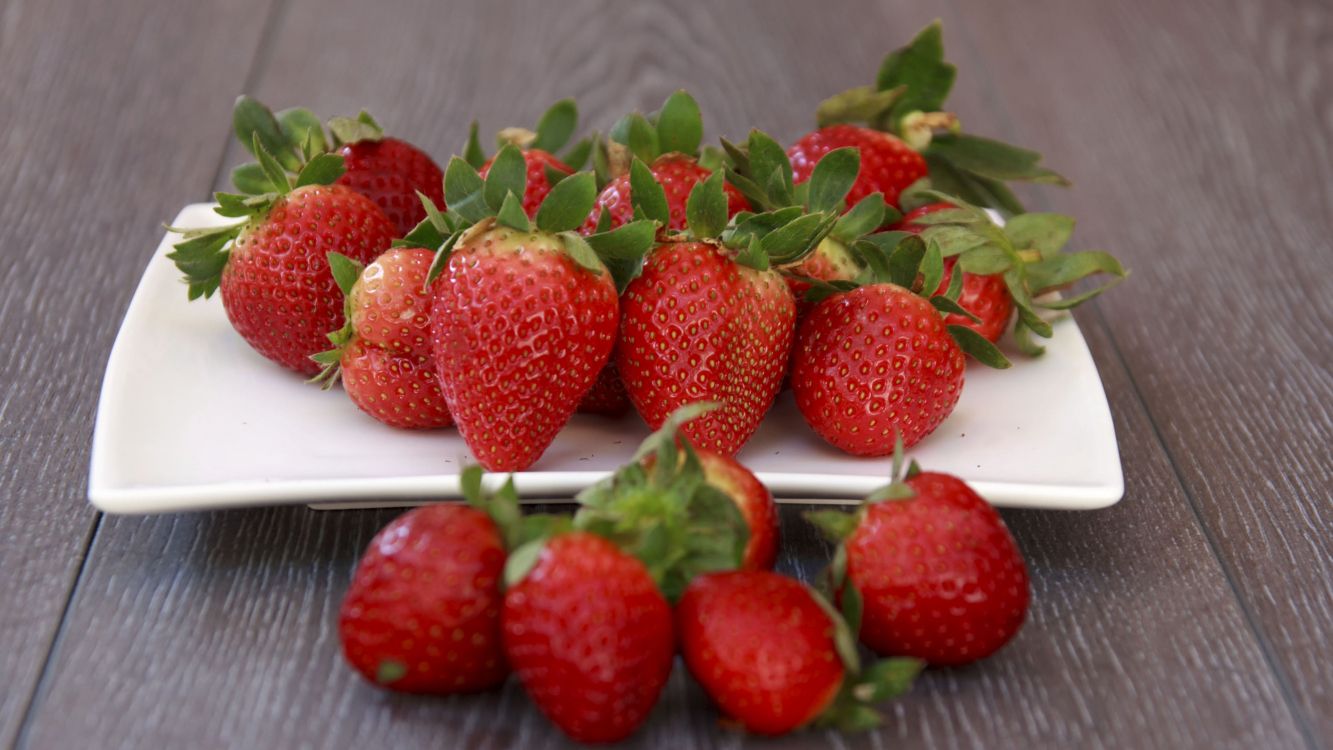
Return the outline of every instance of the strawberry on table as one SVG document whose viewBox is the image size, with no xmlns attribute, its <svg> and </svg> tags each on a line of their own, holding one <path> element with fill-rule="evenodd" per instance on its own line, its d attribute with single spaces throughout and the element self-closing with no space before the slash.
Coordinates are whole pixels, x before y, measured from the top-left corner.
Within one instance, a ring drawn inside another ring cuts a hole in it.
<svg viewBox="0 0 1333 750">
<path fill-rule="evenodd" d="M 498 133 L 496 139 L 499 146 L 514 145 L 521 150 L 525 166 L 526 184 L 522 198 L 522 207 L 530 218 L 535 218 L 538 209 L 555 184 L 583 167 L 592 151 L 593 139 L 586 138 L 569 147 L 560 157 L 555 153 L 565 148 L 578 125 L 578 111 L 574 99 L 564 99 L 557 102 L 542 115 L 534 131 L 518 128 L 505 128 Z M 491 168 L 494 158 L 487 157 L 478 140 L 478 127 L 475 120 L 471 127 L 467 144 L 464 151 L 464 158 L 485 179 Z"/>
<path fill-rule="evenodd" d="M 908 45 L 890 53 L 882 63 L 874 86 L 864 86 L 835 95 L 821 104 L 816 115 L 818 129 L 800 138 L 788 151 L 798 183 L 807 180 L 822 155 L 837 148 L 855 147 L 861 150 L 861 172 L 847 199 L 851 205 L 873 192 L 881 192 L 889 206 L 899 207 L 901 193 L 927 175 L 933 187 L 979 205 L 997 208 L 1008 213 L 1022 213 L 1024 208 L 1005 183 L 1015 181 L 1068 185 L 1063 177 L 1040 165 L 1040 153 L 961 132 L 957 117 L 941 110 L 956 78 L 956 68 L 944 59 L 941 25 L 937 21 L 919 33 Z"/>
<path fill-rule="evenodd" d="M 674 611 L 681 653 L 688 668 L 722 712 L 752 733 L 777 736 L 815 723 L 852 730 L 874 727 L 881 719 L 872 706 L 906 691 L 921 666 L 913 659 L 886 660 L 861 671 L 849 625 L 831 607 L 801 582 L 767 571 L 733 571 L 699 576 L 687 589 Z"/>
<path fill-rule="evenodd" d="M 508 674 L 501 636 L 501 581 L 506 558 L 506 536 L 487 513 L 494 512 L 501 518 L 515 518 L 519 512 L 512 482 L 490 495 L 482 493 L 480 471 L 474 467 L 465 472 L 463 486 L 470 505 L 438 504 L 410 510 L 375 536 L 359 563 L 341 607 L 338 626 L 346 661 L 369 681 L 395 691 L 422 693 L 451 693 L 479 691 L 499 686 Z"/>
<path fill-rule="evenodd" d="M 700 146 L 703 135 L 702 119 L 697 102 L 683 90 L 670 95 L 659 111 L 649 118 L 635 112 L 623 118 L 611 129 L 609 142 L 603 142 L 597 152 L 599 171 L 607 180 L 582 230 L 587 233 L 603 228 L 614 228 L 634 219 L 634 188 L 628 168 L 632 158 L 643 161 L 664 192 L 667 219 L 664 226 L 681 232 L 687 228 L 687 200 L 695 185 L 705 180 L 713 173 L 712 169 L 700 163 Z M 725 185 L 728 218 L 750 207 L 744 196 L 731 185 Z"/>
<path fill-rule="evenodd" d="M 776 559 L 780 532 L 777 510 L 771 493 L 752 472 L 732 457 L 702 449 L 698 453 L 707 483 L 721 491 L 737 505 L 748 527 L 748 537 L 740 568 L 750 570 L 764 570 L 772 568 Z"/>
<path fill-rule="evenodd" d="M 920 471 L 913 462 L 903 474 L 901 452 L 896 457 L 892 484 L 871 494 L 856 512 L 818 511 L 807 515 L 841 547 L 830 570 L 834 590 L 861 601 L 861 640 L 878 654 L 916 657 L 934 665 L 960 666 L 989 656 L 1013 638 L 1024 621 L 1030 598 L 1027 569 L 1017 546 L 998 513 L 959 478 L 946 474 Z"/>
<path fill-rule="evenodd" d="M 616 231 L 586 238 L 574 232 L 595 199 L 594 175 L 580 172 L 557 183 L 531 220 L 520 206 L 527 173 L 520 150 L 511 145 L 501 149 L 485 179 L 459 157 L 450 162 L 446 175 L 447 215 L 428 205 L 428 218 L 405 241 L 439 249 L 436 261 L 431 323 L 435 367 L 448 408 L 462 436 L 482 466 L 494 471 L 522 471 L 537 460 L 565 424 L 606 363 L 616 339 L 619 307 L 616 282 L 597 252 L 632 266 L 652 242 L 655 229 L 650 222 L 635 222 Z"/>
<path fill-rule="evenodd" d="M 327 255 L 333 251 L 365 264 L 387 249 L 396 231 L 390 221 L 372 201 L 346 187 L 332 184 L 344 171 L 342 158 L 334 154 L 301 152 L 291 149 L 273 117 L 246 132 L 239 127 L 252 121 L 238 115 L 238 136 L 258 158 L 257 177 L 247 169 L 240 172 L 236 182 L 254 195 L 217 193 L 218 214 L 242 220 L 224 227 L 198 230 L 173 229 L 184 235 L 169 257 L 184 275 L 190 298 L 207 297 L 220 290 L 224 308 L 233 327 L 258 353 L 287 368 L 310 376 L 319 372 L 320 366 L 309 357 L 327 348 L 326 333 L 344 326 L 343 296 L 329 270 Z M 237 109 L 249 109 L 243 98 Z M 279 149 L 272 152 L 266 142 Z"/>
<path fill-rule="evenodd" d="M 730 227 L 720 172 L 692 189 L 688 207 L 688 232 L 666 235 L 644 263 L 642 274 L 629 283 L 623 296 L 620 335 L 616 350 L 616 365 L 637 412 L 655 429 L 678 407 L 698 401 L 717 401 L 722 407 L 687 424 L 683 430 L 696 446 L 731 456 L 752 436 L 776 396 L 785 372 L 795 324 L 795 304 L 787 284 L 772 266 L 795 261 L 811 250 L 836 223 L 833 214 L 805 214 L 798 208 L 760 214 L 741 213 Z M 663 191 L 643 162 L 636 159 L 630 168 L 637 208 L 650 219 L 665 222 L 668 210 Z"/>
<path fill-rule="evenodd" d="M 329 388 L 340 378 L 349 397 L 362 411 L 390 426 L 407 429 L 422 429 L 447 426 L 453 424 L 435 373 L 430 337 L 430 311 L 432 294 L 426 283 L 435 252 L 424 248 L 394 247 L 365 267 L 335 252 L 328 257 L 332 273 L 346 297 L 347 321 L 343 328 L 328 334 L 334 348 L 313 356 L 325 369 L 314 379 Z"/>
</svg>

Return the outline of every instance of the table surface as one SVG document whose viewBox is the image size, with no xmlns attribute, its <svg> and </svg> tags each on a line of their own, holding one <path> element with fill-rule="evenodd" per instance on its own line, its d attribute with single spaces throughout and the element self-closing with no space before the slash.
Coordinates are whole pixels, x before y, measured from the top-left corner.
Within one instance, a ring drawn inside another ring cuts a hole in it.
<svg viewBox="0 0 1333 750">
<path fill-rule="evenodd" d="M 1079 216 L 1078 246 L 1114 249 L 1134 271 L 1131 280 L 1077 314 L 1104 378 L 1120 438 L 1128 494 L 1118 506 L 1100 512 L 1005 512 L 1032 569 L 1034 602 L 1026 628 L 1000 655 L 968 669 L 929 671 L 910 695 L 888 706 L 884 728 L 857 736 L 809 731 L 766 743 L 721 728 L 702 694 L 677 667 L 662 702 L 628 747 L 1333 747 L 1331 424 L 1333 397 L 1333 248 L 1333 7 L 1316 0 L 1169 2 L 874 2 L 471 3 L 257 0 L 222 2 L 7 0 L 0 13 L 0 328 L 6 354 L 0 364 L 0 745 L 39 748 L 561 747 L 567 743 L 539 717 L 513 682 L 494 694 L 445 700 L 396 696 L 366 686 L 341 664 L 333 620 L 358 553 L 392 512 L 319 512 L 298 508 L 144 517 L 101 516 L 85 503 L 89 439 L 103 365 L 124 309 L 165 218 L 222 186 L 239 150 L 229 142 L 229 106 L 240 92 L 329 114 L 369 108 L 394 130 L 442 157 L 460 148 L 472 117 L 487 129 L 533 121 L 551 100 L 576 95 L 588 123 L 603 125 L 684 85 L 702 102 L 711 135 L 741 136 L 754 123 L 788 141 L 806 129 L 822 96 L 868 79 L 882 55 L 936 15 L 944 17 L 949 53 L 962 70 L 951 104 L 973 131 L 1040 147 L 1077 188 L 1028 193 L 1032 207 Z M 827 555 L 793 507 L 784 508 L 784 571 L 810 577 Z"/>
</svg>

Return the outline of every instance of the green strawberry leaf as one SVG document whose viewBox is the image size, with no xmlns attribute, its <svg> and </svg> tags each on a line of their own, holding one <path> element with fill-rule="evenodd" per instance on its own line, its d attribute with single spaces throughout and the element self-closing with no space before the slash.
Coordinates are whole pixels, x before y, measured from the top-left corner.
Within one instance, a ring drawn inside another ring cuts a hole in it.
<svg viewBox="0 0 1333 750">
<path fill-rule="evenodd" d="M 183 233 L 183 241 L 174 245 L 174 250 L 167 255 L 181 272 L 188 287 L 189 300 L 211 296 L 220 283 L 221 275 L 229 257 L 229 245 L 239 234 L 245 223 L 241 222 L 233 225 L 203 230 L 182 231 L 168 226 L 168 231 Z"/>
<path fill-rule="evenodd" d="M 836 221 L 836 216 L 822 213 L 814 213 L 803 215 L 765 235 L 761 239 L 760 246 L 770 263 L 782 265 L 796 261 L 808 253 L 826 236 Z"/>
<path fill-rule="evenodd" d="M 624 117 L 612 128 L 610 135 L 612 139 L 628 147 L 634 155 L 646 162 L 652 163 L 662 152 L 659 145 L 657 129 L 641 114 L 636 112 Z"/>
<path fill-rule="evenodd" d="M 847 123 L 877 123 L 882 121 L 908 90 L 904 85 L 878 92 L 868 85 L 842 92 L 826 99 L 819 104 L 816 111 L 816 125 L 821 128 Z"/>
<path fill-rule="evenodd" d="M 984 178 L 1000 181 L 1020 180 L 1046 184 L 1069 185 L 1068 180 L 1054 171 L 1040 166 L 1041 157 L 1040 153 L 990 139 L 961 133 L 957 134 L 942 134 L 935 137 L 928 149 L 931 154 L 945 158 L 956 168 Z"/>
<path fill-rule="evenodd" d="M 656 222 L 665 227 L 670 223 L 669 209 L 664 190 L 654 177 L 650 169 L 644 161 L 635 158 L 631 164 L 630 172 L 631 200 L 636 209 L 641 209 L 645 217 Z"/>
<path fill-rule="evenodd" d="M 1124 277 L 1126 272 L 1116 258 L 1105 252 L 1099 251 L 1085 251 L 1074 253 L 1061 253 L 1026 265 L 1027 286 L 1035 295 L 1067 286 L 1079 280 L 1095 274 L 1108 274 L 1118 277 Z"/>
<path fill-rule="evenodd" d="M 938 288 L 943 277 L 944 269 L 943 257 L 937 244 L 927 242 L 925 253 L 922 258 L 919 270 L 922 277 L 921 282 L 921 292 L 928 295 L 933 295 Z"/>
<path fill-rule="evenodd" d="M 582 170 L 587 164 L 595 143 L 595 137 L 587 137 L 577 142 L 558 158 L 567 166 L 575 170 Z"/>
<path fill-rule="evenodd" d="M 463 235 L 463 231 L 458 231 L 448 236 L 436 251 L 425 282 L 423 286 L 423 291 L 428 290 L 430 286 L 446 267 L 454 247 Z"/>
<path fill-rule="evenodd" d="M 1006 272 L 1012 267 L 1013 261 L 1011 254 L 1001 247 L 991 244 L 986 244 L 964 252 L 959 257 L 958 265 L 965 272 L 978 275 L 993 275 Z"/>
<path fill-rule="evenodd" d="M 1099 287 L 1078 295 L 1038 301 L 1033 301 L 1036 307 L 1052 310 L 1067 310 L 1082 304 L 1098 296 L 1121 282 L 1129 275 L 1127 271 L 1125 276 L 1118 277 Z"/>
<path fill-rule="evenodd" d="M 591 172 L 580 172 L 556 183 L 538 209 L 535 219 L 538 228 L 546 232 L 558 233 L 576 229 L 585 222 L 595 203 L 597 195 L 596 179 Z"/>
<path fill-rule="evenodd" d="M 496 222 L 522 232 L 528 232 L 532 230 L 531 224 L 522 206 L 522 199 L 515 192 L 509 192 L 503 199 L 496 214 Z"/>
<path fill-rule="evenodd" d="M 691 156 L 697 154 L 703 135 L 702 118 L 698 104 L 693 97 L 683 90 L 678 90 L 667 98 L 657 118 L 656 127 L 660 151 L 664 153 L 677 152 Z"/>
<path fill-rule="evenodd" d="M 785 194 L 787 200 L 777 204 L 782 206 L 791 205 L 791 197 L 793 174 L 792 167 L 784 149 L 777 141 L 758 129 L 750 131 L 746 152 L 749 164 L 749 173 L 757 183 L 767 190 L 771 199 L 777 200 Z"/>
<path fill-rule="evenodd" d="M 342 156 L 334 153 L 322 153 L 316 155 L 302 167 L 296 181 L 297 188 L 309 185 L 332 185 L 345 171 L 344 160 Z"/>
<path fill-rule="evenodd" d="M 706 180 L 696 183 L 689 195 L 686 206 L 687 224 L 693 237 L 699 239 L 718 237 L 726 226 L 728 219 L 728 210 L 727 201 L 723 187 L 723 173 L 715 172 Z"/>
<path fill-rule="evenodd" d="M 1004 232 L 1016 249 L 1022 250 L 1029 249 L 1036 250 L 1044 257 L 1049 257 L 1059 252 L 1068 242 L 1074 229 L 1075 221 L 1072 217 L 1051 213 L 1025 213 L 1009 218 L 1004 228 Z"/>
<path fill-rule="evenodd" d="M 353 287 L 360 276 L 364 266 L 360 263 L 338 252 L 329 252 L 327 256 L 329 267 L 332 275 L 339 288 L 344 295 L 350 295 Z"/>
<path fill-rule="evenodd" d="M 760 271 L 766 271 L 770 266 L 769 258 L 762 248 L 760 235 L 750 235 L 748 243 L 741 248 L 735 260 L 739 264 Z"/>
<path fill-rule="evenodd" d="M 350 144 L 365 141 L 378 141 L 383 139 L 383 129 L 363 110 L 357 118 L 337 117 L 331 118 L 328 123 L 329 130 L 333 137 L 335 144 Z"/>
<path fill-rule="evenodd" d="M 235 167 L 231 173 L 231 181 L 240 192 L 250 195 L 262 195 L 272 191 L 272 186 L 267 175 L 257 162 L 250 162 Z"/>
<path fill-rule="evenodd" d="M 480 143 L 478 122 L 474 119 L 470 124 L 468 138 L 463 153 L 463 159 L 476 170 L 480 170 L 484 165 L 486 161 L 486 155 Z"/>
<path fill-rule="evenodd" d="M 891 53 L 884 59 L 877 77 L 876 88 L 883 92 L 905 85 L 906 89 L 893 106 L 891 112 L 877 124 L 891 126 L 887 129 L 895 130 L 902 117 L 914 111 L 931 112 L 941 110 L 956 78 L 957 69 L 944 59 L 941 25 L 937 20 L 923 30 L 906 46 Z"/>
<path fill-rule="evenodd" d="M 529 148 L 543 150 L 554 154 L 568 143 L 577 127 L 579 114 L 574 99 L 566 98 L 555 103 L 541 116 L 536 128 L 536 137 Z"/>
<path fill-rule="evenodd" d="M 807 209 L 812 212 L 839 211 L 843 208 L 845 198 L 857 178 L 860 166 L 860 154 L 858 149 L 853 147 L 845 147 L 830 151 L 824 155 L 816 165 L 808 182 Z"/>
<path fill-rule="evenodd" d="M 329 148 L 321 121 L 313 112 L 304 108 L 291 108 L 279 112 L 276 117 L 287 144 L 301 144 L 304 158 L 308 161 L 316 155 L 326 152 Z"/>
<path fill-rule="evenodd" d="M 526 184 L 526 163 L 520 149 L 513 145 L 505 145 L 497 154 L 493 160 L 484 182 L 483 195 L 486 205 L 493 211 L 499 212 L 508 195 L 524 196 Z M 453 202 L 446 197 L 446 204 L 452 206 Z"/>
<path fill-rule="evenodd" d="M 894 657 L 880 660 L 866 668 L 860 675 L 853 689 L 856 699 L 867 704 L 877 704 L 899 696 L 907 692 L 926 664 L 921 660 L 905 657 Z"/>
<path fill-rule="evenodd" d="M 919 236 L 909 235 L 901 240 L 889 256 L 888 260 L 889 268 L 889 278 L 894 284 L 909 290 L 915 290 L 916 286 L 918 273 L 927 250 L 925 243 Z"/>
<path fill-rule="evenodd" d="M 491 214 L 483 197 L 484 182 L 475 169 L 461 158 L 454 156 L 446 167 L 444 182 L 445 201 L 450 210 L 457 213 L 469 223 L 474 223 Z"/>
<path fill-rule="evenodd" d="M 213 210 L 219 215 L 230 218 L 244 218 L 256 215 L 264 210 L 265 206 L 251 203 L 250 196 L 218 192 L 214 196 L 219 205 Z"/>
<path fill-rule="evenodd" d="M 563 239 L 565 250 L 580 267 L 598 274 L 606 269 L 594 250 L 582 235 L 572 231 L 566 231 L 558 234 Z"/>
<path fill-rule="evenodd" d="M 295 171 L 300 168 L 300 159 L 296 152 L 297 143 L 289 141 L 276 117 L 268 108 L 253 98 L 243 95 L 237 99 L 233 111 L 233 128 L 242 145 L 254 156 L 259 157 L 255 144 L 259 143 L 285 170 Z"/>
<path fill-rule="evenodd" d="M 290 192 L 292 188 L 291 182 L 287 172 L 283 167 L 261 142 L 260 135 L 256 132 L 253 136 L 252 148 L 265 175 L 269 181 L 273 192 L 279 195 L 284 195 Z"/>
<path fill-rule="evenodd" d="M 1027 356 L 1032 357 L 1040 356 L 1045 353 L 1045 348 L 1034 341 L 1032 337 L 1033 332 L 1026 324 L 1022 318 L 1016 320 L 1013 332 L 1013 339 L 1020 352 Z"/>
<path fill-rule="evenodd" d="M 864 198 L 840 217 L 831 232 L 833 238 L 849 245 L 864 235 L 874 231 L 884 224 L 887 205 L 884 200 L 882 193 L 876 192 Z"/>
<path fill-rule="evenodd" d="M 846 540 L 856 529 L 859 523 L 859 515 L 853 511 L 831 510 L 811 510 L 802 514 L 805 519 L 813 525 L 831 542 L 840 543 Z"/>
<path fill-rule="evenodd" d="M 979 323 L 980 319 L 975 315 L 961 306 L 956 300 L 943 295 L 935 295 L 929 300 L 934 307 L 943 314 L 955 314 L 963 316 L 975 323 Z"/>
</svg>

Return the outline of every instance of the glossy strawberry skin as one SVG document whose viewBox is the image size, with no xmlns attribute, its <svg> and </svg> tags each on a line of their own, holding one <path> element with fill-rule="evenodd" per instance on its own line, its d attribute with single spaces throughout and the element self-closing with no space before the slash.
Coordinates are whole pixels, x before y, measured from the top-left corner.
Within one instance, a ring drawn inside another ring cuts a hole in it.
<svg viewBox="0 0 1333 750">
<path fill-rule="evenodd" d="M 844 668 L 834 646 L 832 621 L 801 582 L 767 571 L 734 571 L 700 576 L 691 583 L 676 606 L 676 626 L 682 655 L 691 673 L 723 712 L 743 724 L 747 731 L 767 735 L 780 735 L 804 726 L 819 715 L 832 702 L 843 681 Z"/>
<path fill-rule="evenodd" d="M 628 736 L 646 720 L 669 676 L 675 652 L 671 609 L 642 563 L 600 537 L 578 532 L 556 536 L 546 543 L 533 570 L 505 594 L 503 616 L 505 654 L 534 703 L 565 733 L 579 742 L 615 742 Z"/>
<path fill-rule="evenodd" d="M 697 450 L 708 483 L 723 490 L 737 505 L 749 528 L 749 535 L 742 562 L 742 570 L 767 570 L 772 568 L 777 556 L 779 535 L 779 519 L 772 495 L 751 471 L 731 457 L 705 450 Z"/>
<path fill-rule="evenodd" d="M 801 324 L 793 360 L 792 387 L 798 407 L 809 425 L 825 440 L 844 451 L 859 456 L 885 456 L 893 453 L 896 431 L 909 448 L 937 428 L 956 406 L 963 386 L 965 357 L 946 329 L 942 317 L 928 301 L 892 284 L 873 284 L 827 298 L 818 304 Z"/>
<path fill-rule="evenodd" d="M 862 595 L 864 606 L 860 639 L 879 654 L 917 657 L 935 665 L 962 665 L 990 655 L 1014 637 L 1024 621 L 1030 598 L 1028 575 L 1022 556 L 998 513 L 961 480 L 948 475 L 926 472 L 905 481 L 917 493 L 914 498 L 869 504 L 857 529 L 847 541 L 849 579 Z"/>
<path fill-rule="evenodd" d="M 669 214 L 669 229 L 682 231 L 687 228 L 686 206 L 690 192 L 696 184 L 705 180 L 713 173 L 699 164 L 694 158 L 677 153 L 664 155 L 653 162 L 649 169 L 665 191 Z M 610 211 L 610 228 L 615 228 L 634 220 L 630 175 L 624 174 L 610 181 L 598 196 L 597 202 L 582 230 L 586 235 L 595 231 L 603 210 Z M 728 216 L 750 209 L 750 205 L 741 193 L 728 183 L 723 185 L 728 201 Z"/>
<path fill-rule="evenodd" d="M 224 308 L 235 330 L 261 355 L 300 374 L 315 375 L 321 367 L 309 357 L 328 348 L 327 333 L 344 326 L 344 299 L 330 272 L 326 255 L 336 251 L 362 263 L 369 263 L 388 247 L 395 233 L 393 225 L 373 202 L 345 186 L 306 186 L 277 199 L 267 213 L 244 228 L 231 248 L 219 285 Z"/>
<path fill-rule="evenodd" d="M 380 422 L 399 429 L 430 429 L 449 426 L 452 420 L 434 371 L 431 359 L 405 355 L 367 344 L 364 339 L 356 337 L 344 348 L 340 361 L 344 389 L 356 406 Z"/>
<path fill-rule="evenodd" d="M 681 430 L 695 446 L 732 456 L 754 433 L 778 392 L 786 367 L 794 333 L 795 305 L 783 279 L 773 270 L 761 272 L 738 264 L 716 247 L 707 243 L 667 242 L 648 256 L 642 274 L 628 285 L 622 300 L 621 330 L 615 360 L 632 403 L 651 428 L 657 429 L 675 408 L 698 401 L 719 401 L 723 406 L 689 422 Z"/>
<path fill-rule="evenodd" d="M 454 693 L 484 690 L 500 685 L 509 673 L 502 649 L 500 582 L 506 554 L 496 527 L 484 513 L 461 505 L 441 504 L 414 509 L 396 519 L 374 538 L 359 564 L 342 604 L 338 623 L 345 659 L 368 680 L 397 691 L 420 693 Z M 396 672 L 402 675 L 386 685 L 380 679 Z"/>
<path fill-rule="evenodd" d="M 425 218 L 425 210 L 417 194 L 417 190 L 428 196 L 439 208 L 444 209 L 442 170 L 425 152 L 406 142 L 395 138 L 384 138 L 380 140 L 364 140 L 341 146 L 337 152 L 344 157 L 345 172 L 336 182 L 367 196 L 382 209 L 397 229 L 395 236 L 403 236 Z"/>
<path fill-rule="evenodd" d="M 897 207 L 900 193 L 917 180 L 927 176 L 927 166 L 923 157 L 899 138 L 884 132 L 847 124 L 840 124 L 819 129 L 804 136 L 789 148 L 787 153 L 792 164 L 794 181 L 799 184 L 809 178 L 819 160 L 828 152 L 843 147 L 857 147 L 860 153 L 860 169 L 856 180 L 846 198 L 846 205 L 852 206 L 873 192 L 881 192 L 888 204 Z"/>
<path fill-rule="evenodd" d="M 950 314 L 945 317 L 946 325 L 961 325 L 971 328 L 993 343 L 1002 336 L 1012 316 L 1014 309 L 1013 301 L 1001 275 L 981 275 L 964 272 L 962 288 L 957 301 L 964 308 L 979 318 L 979 323 L 959 314 Z M 925 225 L 913 223 L 915 219 L 928 214 L 955 208 L 951 203 L 935 203 L 922 206 L 906 214 L 892 229 L 918 234 L 925 230 Z M 947 290 L 957 259 L 955 255 L 945 259 L 945 273 L 940 285 L 934 294 L 942 294 Z"/>
<path fill-rule="evenodd" d="M 527 234 L 485 220 L 460 240 L 433 289 L 432 336 L 436 368 L 450 413 L 476 459 L 490 471 L 520 471 L 535 463 L 565 424 L 610 357 L 616 336 L 618 301 L 614 283 L 605 269 L 595 272 L 577 266 L 555 236 L 537 232 Z"/>
<path fill-rule="evenodd" d="M 612 357 L 599 374 L 595 382 L 582 399 L 577 409 L 578 413 L 588 413 L 611 417 L 619 417 L 628 413 L 633 408 Z"/>
<path fill-rule="evenodd" d="M 524 212 L 531 218 L 535 217 L 538 209 L 553 187 L 547 174 L 547 168 L 569 175 L 574 173 L 573 169 L 548 152 L 540 149 L 527 149 L 522 152 L 526 167 L 526 181 L 522 204 Z M 487 160 L 478 172 L 484 179 L 488 174 L 493 160 Z"/>
</svg>

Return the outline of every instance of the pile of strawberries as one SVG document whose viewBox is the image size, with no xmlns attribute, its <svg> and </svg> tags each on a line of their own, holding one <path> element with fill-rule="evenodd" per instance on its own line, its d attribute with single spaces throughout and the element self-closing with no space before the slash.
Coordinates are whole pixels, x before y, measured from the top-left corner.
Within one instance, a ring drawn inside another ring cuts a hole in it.
<svg viewBox="0 0 1333 750">
<path fill-rule="evenodd" d="M 531 130 L 505 128 L 493 156 L 481 149 L 475 122 L 463 152 L 441 167 L 419 148 L 389 136 L 369 114 L 323 122 L 304 108 L 277 112 L 243 96 L 234 109 L 235 132 L 256 159 L 231 175 L 238 192 L 217 194 L 218 213 L 238 221 L 215 229 L 186 230 L 171 256 L 194 298 L 218 292 L 234 329 L 261 355 L 328 388 L 339 382 L 357 408 L 403 430 L 456 427 L 478 462 L 490 472 L 521 472 L 538 460 L 577 410 L 619 418 L 633 409 L 656 432 L 633 463 L 582 496 L 574 518 L 522 517 L 511 488 L 484 493 L 479 468 L 463 475 L 471 506 L 414 510 L 385 530 L 369 550 L 343 610 L 347 657 L 366 675 L 395 689 L 435 692 L 485 689 L 514 669 L 540 707 L 577 740 L 622 738 L 644 719 L 665 680 L 676 648 L 720 707 L 754 732 L 781 733 L 817 720 L 854 728 L 874 721 L 872 704 L 904 689 L 919 662 L 892 659 L 862 668 L 852 634 L 878 653 L 947 665 L 980 658 L 1008 640 L 1020 625 L 1028 596 L 1024 566 L 997 515 L 956 478 L 901 470 L 856 513 L 820 513 L 811 518 L 840 541 L 822 598 L 801 584 L 767 572 L 777 551 L 771 497 L 732 457 L 752 435 L 787 382 L 808 425 L 827 442 L 855 456 L 899 456 L 943 423 L 959 400 L 969 359 L 994 368 L 1010 365 L 995 344 L 1007 330 L 1017 351 L 1035 357 L 1052 330 L 1048 315 L 1086 301 L 1126 275 L 1106 252 L 1062 252 L 1074 226 L 1069 216 L 1025 212 L 1007 182 L 1065 183 L 1031 151 L 965 133 L 943 106 L 955 77 L 936 23 L 886 57 L 874 83 L 830 97 L 815 114 L 819 127 L 786 148 L 758 129 L 741 142 L 704 148 L 700 107 L 681 90 L 650 115 L 628 114 L 606 132 L 569 145 L 579 125 L 573 101 L 558 101 Z M 1113 276 L 1112 283 L 1069 297 L 1056 293 L 1095 273 Z"/>
</svg>

